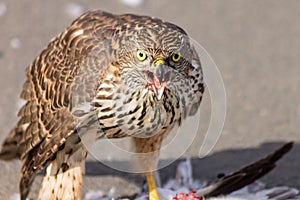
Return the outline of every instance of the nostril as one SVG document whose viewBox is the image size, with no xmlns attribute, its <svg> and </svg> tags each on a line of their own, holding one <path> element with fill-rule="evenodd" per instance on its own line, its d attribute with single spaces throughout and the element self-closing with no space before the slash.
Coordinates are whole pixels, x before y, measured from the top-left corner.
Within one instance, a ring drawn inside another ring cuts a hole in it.
<svg viewBox="0 0 300 200">
<path fill-rule="evenodd" d="M 154 79 L 154 75 L 153 72 L 148 72 L 148 76 L 152 81 Z"/>
</svg>

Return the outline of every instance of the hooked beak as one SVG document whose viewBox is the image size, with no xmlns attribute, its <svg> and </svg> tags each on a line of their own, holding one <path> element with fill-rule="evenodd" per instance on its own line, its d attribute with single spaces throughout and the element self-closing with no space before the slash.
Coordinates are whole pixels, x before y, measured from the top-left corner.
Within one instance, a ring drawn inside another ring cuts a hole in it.
<svg viewBox="0 0 300 200">
<path fill-rule="evenodd" d="M 155 72 L 149 72 L 148 75 L 150 81 L 148 84 L 155 95 L 157 100 L 161 100 L 165 90 L 166 86 L 166 72 L 164 68 L 165 61 L 164 60 L 160 58 L 155 63 Z"/>
</svg>

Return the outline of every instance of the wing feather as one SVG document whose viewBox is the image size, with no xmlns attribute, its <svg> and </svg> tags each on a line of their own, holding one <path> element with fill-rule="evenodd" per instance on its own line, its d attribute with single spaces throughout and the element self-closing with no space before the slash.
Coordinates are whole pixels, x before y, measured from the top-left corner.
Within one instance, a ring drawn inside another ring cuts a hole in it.
<svg viewBox="0 0 300 200">
<path fill-rule="evenodd" d="M 89 67 L 90 62 L 95 62 L 87 59 L 98 59 L 94 56 L 89 57 L 89 53 L 101 42 L 101 38 L 105 33 L 107 26 L 113 26 L 108 22 L 114 20 L 112 15 L 99 11 L 94 11 L 86 13 L 73 22 L 64 32 L 52 40 L 48 45 L 26 70 L 27 74 L 27 79 L 23 86 L 23 90 L 21 94 L 21 98 L 27 101 L 18 114 L 20 118 L 16 127 L 7 138 L 4 143 L 0 154 L 0 158 L 5 159 L 11 159 L 19 157 L 23 160 L 22 175 L 20 184 L 21 192 L 23 197 L 27 196 L 31 184 L 35 174 L 41 170 L 54 157 L 61 147 L 72 134 L 76 134 L 76 123 L 71 112 L 72 91 L 77 88 L 83 87 L 83 96 L 87 96 L 79 101 L 87 101 L 92 99 L 91 90 L 84 85 L 88 82 L 90 84 L 98 84 L 104 70 L 98 67 L 98 72 L 92 77 L 86 76 L 89 80 L 81 81 L 81 74 L 77 74 L 81 67 Z"/>
</svg>

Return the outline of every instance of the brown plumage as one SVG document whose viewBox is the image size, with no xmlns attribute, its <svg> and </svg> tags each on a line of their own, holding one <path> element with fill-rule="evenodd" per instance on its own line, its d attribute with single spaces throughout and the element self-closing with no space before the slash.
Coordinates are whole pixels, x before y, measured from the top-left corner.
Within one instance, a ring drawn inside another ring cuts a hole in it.
<svg viewBox="0 0 300 200">
<path fill-rule="evenodd" d="M 114 15 L 100 11 L 92 11 L 84 14 L 73 22 L 64 32 L 53 39 L 27 69 L 27 80 L 24 85 L 21 97 L 26 103 L 17 114 L 20 118 L 16 126 L 4 142 L 0 157 L 7 160 L 19 158 L 23 161 L 22 174 L 20 185 L 21 199 L 25 199 L 36 174 L 46 166 L 48 167 L 39 195 L 39 199 L 65 199 L 68 193 L 70 199 L 79 199 L 81 195 L 82 176 L 84 172 L 84 162 L 86 155 L 86 148 L 82 145 L 81 138 L 96 133 L 98 138 L 104 137 L 115 138 L 130 136 L 134 138 L 137 153 L 154 152 L 151 158 L 142 158 L 141 164 L 145 171 L 151 173 L 156 167 L 160 145 L 163 138 L 176 124 L 180 124 L 188 115 L 194 115 L 197 111 L 204 91 L 202 71 L 199 58 L 186 33 L 176 25 L 151 17 L 131 15 Z"/>
</svg>

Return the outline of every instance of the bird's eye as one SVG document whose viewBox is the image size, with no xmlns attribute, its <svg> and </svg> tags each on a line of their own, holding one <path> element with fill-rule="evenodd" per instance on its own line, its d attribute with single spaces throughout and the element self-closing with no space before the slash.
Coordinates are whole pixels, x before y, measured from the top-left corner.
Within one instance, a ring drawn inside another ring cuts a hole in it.
<svg viewBox="0 0 300 200">
<path fill-rule="evenodd" d="M 175 62 L 179 62 L 181 58 L 181 57 L 180 53 L 174 53 L 172 56 L 172 61 Z"/>
<path fill-rule="evenodd" d="M 141 50 L 137 50 L 136 55 L 139 61 L 142 61 L 146 60 L 147 56 L 145 52 Z"/>
</svg>

